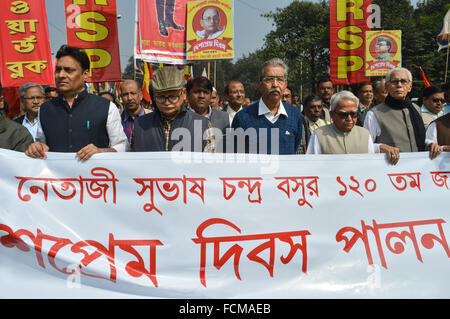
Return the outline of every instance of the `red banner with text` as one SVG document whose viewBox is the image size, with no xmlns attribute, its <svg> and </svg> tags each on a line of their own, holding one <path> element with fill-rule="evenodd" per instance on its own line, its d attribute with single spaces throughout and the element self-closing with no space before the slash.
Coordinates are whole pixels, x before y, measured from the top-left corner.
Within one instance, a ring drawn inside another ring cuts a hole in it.
<svg viewBox="0 0 450 319">
<path fill-rule="evenodd" d="M 354 84 L 371 80 L 365 74 L 364 62 L 365 52 L 365 31 L 371 30 L 367 22 L 369 16 L 368 9 L 372 2 L 371 0 L 332 0 L 330 3 L 330 76 L 333 84 Z"/>
<path fill-rule="evenodd" d="M 186 64 L 186 12 L 187 0 L 173 0 L 169 1 L 159 0 L 140 0 L 136 3 L 138 7 L 136 21 L 137 19 L 135 57 L 148 62 L 171 64 Z"/>
<path fill-rule="evenodd" d="M 91 63 L 89 82 L 121 81 L 121 76 L 120 57 L 118 35 L 116 0 L 65 0 L 66 27 L 67 33 L 67 41 L 68 45 L 82 48 L 89 56 Z"/>
<path fill-rule="evenodd" d="M 0 10 L 0 34 L 1 82 L 3 87 L 18 87 L 27 82 L 34 82 L 41 85 L 49 85 L 54 83 L 52 62 L 45 4 L 45 0 L 22 1 L 2 0 L 2 10 Z"/>
</svg>

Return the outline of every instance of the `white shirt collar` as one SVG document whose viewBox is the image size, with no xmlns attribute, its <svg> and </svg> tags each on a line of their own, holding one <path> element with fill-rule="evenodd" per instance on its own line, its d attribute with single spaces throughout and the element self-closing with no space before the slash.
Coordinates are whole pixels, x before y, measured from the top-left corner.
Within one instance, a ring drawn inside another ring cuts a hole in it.
<svg viewBox="0 0 450 319">
<path fill-rule="evenodd" d="M 38 115 L 34 120 L 34 123 L 30 123 L 32 122 L 28 119 L 27 113 L 25 113 L 24 118 L 24 122 L 27 123 L 32 126 L 36 124 L 39 120 L 39 112 Z"/>
<path fill-rule="evenodd" d="M 265 104 L 261 97 L 259 101 L 258 116 L 264 115 L 271 123 L 275 123 L 278 119 L 280 115 L 284 115 L 288 118 L 288 115 L 282 102 L 280 100 L 280 105 L 278 109 L 277 114 L 274 115 Z"/>
<path fill-rule="evenodd" d="M 421 110 L 424 113 L 428 113 L 432 115 L 437 118 L 438 117 L 442 116 L 443 114 L 444 116 L 444 110 L 442 110 L 437 114 L 434 113 L 427 109 L 428 108 L 424 105 L 422 105 Z"/>
<path fill-rule="evenodd" d="M 233 118 L 237 112 L 239 112 L 242 108 L 242 106 L 240 107 L 238 111 L 235 111 L 228 105 L 226 108 L 227 113 Z"/>
<path fill-rule="evenodd" d="M 204 117 L 208 118 L 209 120 L 210 118 L 212 113 L 212 109 L 211 106 L 208 106 L 208 112 Z M 191 107 L 189 107 L 189 111 L 190 110 L 195 113 L 197 112 Z"/>
</svg>

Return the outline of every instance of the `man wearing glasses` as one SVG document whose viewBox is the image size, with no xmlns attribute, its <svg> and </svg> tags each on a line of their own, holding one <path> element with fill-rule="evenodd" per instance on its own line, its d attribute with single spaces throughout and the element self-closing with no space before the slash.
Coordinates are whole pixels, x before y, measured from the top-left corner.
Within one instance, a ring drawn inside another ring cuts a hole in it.
<svg viewBox="0 0 450 319">
<path fill-rule="evenodd" d="M 281 59 L 275 58 L 264 63 L 259 74 L 259 80 L 257 84 L 261 94 L 261 99 L 257 102 L 249 106 L 244 108 L 235 115 L 232 123 L 234 146 L 235 152 L 266 154 L 296 154 L 296 151 L 301 142 L 302 134 L 302 116 L 298 108 L 282 102 L 282 96 L 284 91 L 287 86 L 287 75 L 288 69 L 285 63 Z M 231 148 L 227 143 L 227 149 Z"/>
<path fill-rule="evenodd" d="M 334 123 L 315 129 L 311 136 L 307 149 L 307 154 L 347 154 L 374 153 L 373 142 L 367 129 L 361 127 L 356 125 L 357 120 L 359 99 L 352 93 L 348 91 L 342 91 L 333 95 L 330 101 L 330 114 Z"/>
<path fill-rule="evenodd" d="M 221 35 L 225 31 L 225 27 L 220 28 L 220 16 L 219 11 L 215 8 L 210 7 L 205 9 L 202 14 L 200 23 L 203 28 L 203 30 L 198 31 L 197 34 L 200 38 L 209 40 L 211 39 L 215 39 Z"/>
<path fill-rule="evenodd" d="M 32 82 L 28 82 L 19 87 L 18 91 L 20 100 L 25 114 L 21 116 L 14 120 L 26 127 L 32 136 L 35 141 L 38 126 L 39 118 L 38 116 L 40 107 L 45 100 L 45 92 L 43 88 L 39 85 Z"/>
<path fill-rule="evenodd" d="M 368 129 L 375 144 L 375 151 L 386 153 L 390 161 L 395 165 L 398 161 L 400 152 L 410 152 L 425 151 L 425 128 L 420 111 L 419 107 L 412 103 L 408 95 L 412 88 L 412 76 L 410 71 L 404 68 L 395 68 L 387 73 L 385 78 L 388 95 L 385 100 L 385 102 L 375 106 L 368 111 L 364 121 L 364 127 Z"/>
<path fill-rule="evenodd" d="M 243 83 L 237 80 L 232 80 L 227 83 L 224 89 L 224 95 L 228 103 L 228 105 L 223 110 L 228 113 L 229 119 L 230 127 L 236 113 L 240 111 L 245 105 L 245 89 Z"/>
<path fill-rule="evenodd" d="M 392 48 L 392 44 L 390 40 L 388 38 L 384 37 L 379 37 L 375 46 L 375 51 L 377 55 L 376 60 L 381 61 L 388 61 L 390 60 L 395 56 L 389 52 Z"/>
<path fill-rule="evenodd" d="M 208 152 L 214 152 L 214 136 L 212 132 L 210 121 L 205 117 L 188 110 L 185 105 L 186 96 L 185 81 L 181 73 L 175 68 L 171 66 L 166 66 L 155 71 L 150 86 L 151 97 L 156 105 L 153 112 L 137 118 L 134 124 L 134 128 L 131 139 L 131 151 L 142 152 L 175 151 Z"/>
<path fill-rule="evenodd" d="M 426 130 L 431 122 L 444 114 L 443 108 L 445 107 L 444 91 L 440 88 L 433 86 L 431 86 L 424 89 L 422 93 L 422 100 L 423 104 L 421 108 L 421 113 L 424 123 Z"/>
</svg>

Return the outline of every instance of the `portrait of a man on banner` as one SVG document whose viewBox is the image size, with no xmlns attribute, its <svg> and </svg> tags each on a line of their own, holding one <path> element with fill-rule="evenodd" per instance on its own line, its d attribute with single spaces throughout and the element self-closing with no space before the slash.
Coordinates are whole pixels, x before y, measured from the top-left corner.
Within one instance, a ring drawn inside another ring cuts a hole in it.
<svg viewBox="0 0 450 319">
<path fill-rule="evenodd" d="M 391 40 L 390 41 L 388 37 L 381 36 L 377 38 L 376 37 L 375 52 L 378 55 L 374 58 L 379 61 L 386 61 L 390 60 L 394 57 L 395 53 L 396 52 L 390 53 L 393 48 L 393 46 Z"/>
<path fill-rule="evenodd" d="M 218 0 L 216 1 L 187 1 L 187 21 L 186 25 L 187 53 L 187 60 L 202 60 L 229 59 L 233 59 L 233 25 L 232 0 Z"/>
<path fill-rule="evenodd" d="M 198 18 L 193 20 L 193 27 L 196 33 L 200 38 L 205 39 L 215 39 L 221 35 L 225 31 L 226 25 L 226 16 L 220 8 L 216 7 L 207 7 L 202 11 Z M 198 28 L 198 25 L 194 25 L 199 22 L 201 29 Z"/>
<path fill-rule="evenodd" d="M 366 37 L 365 71 L 365 76 L 384 76 L 388 71 L 397 67 L 401 67 L 401 30 L 391 30 L 385 31 L 366 31 L 365 35 Z"/>
</svg>

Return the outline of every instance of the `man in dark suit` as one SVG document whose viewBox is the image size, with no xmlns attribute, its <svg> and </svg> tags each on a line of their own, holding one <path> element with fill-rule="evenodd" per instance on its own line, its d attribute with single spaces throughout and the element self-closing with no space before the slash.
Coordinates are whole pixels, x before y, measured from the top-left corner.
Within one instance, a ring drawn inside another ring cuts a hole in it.
<svg viewBox="0 0 450 319">
<path fill-rule="evenodd" d="M 211 81 L 205 77 L 201 76 L 197 76 L 187 82 L 186 88 L 187 92 L 187 97 L 190 108 L 198 114 L 203 116 L 209 119 L 213 128 L 217 131 L 214 132 L 216 143 L 216 152 L 221 151 L 221 140 L 220 136 L 224 137 L 226 130 L 230 126 L 228 114 L 226 112 L 214 109 L 210 106 L 211 102 L 213 87 Z"/>
</svg>

